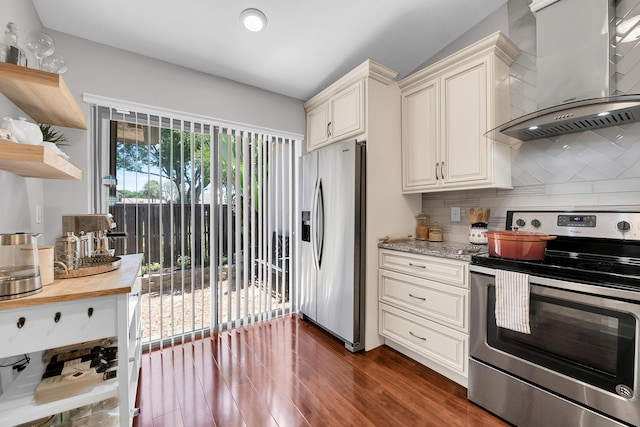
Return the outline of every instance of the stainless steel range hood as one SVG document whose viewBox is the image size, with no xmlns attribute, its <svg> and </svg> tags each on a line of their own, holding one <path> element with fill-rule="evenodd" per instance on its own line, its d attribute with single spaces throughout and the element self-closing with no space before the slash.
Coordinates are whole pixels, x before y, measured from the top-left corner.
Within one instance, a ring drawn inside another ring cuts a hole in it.
<svg viewBox="0 0 640 427">
<path fill-rule="evenodd" d="M 640 121 L 640 94 L 614 96 L 615 50 L 615 13 L 614 0 L 534 0 L 530 7 L 536 17 L 537 63 L 537 83 L 536 87 L 538 111 L 526 115 L 510 121 L 487 133 L 495 136 L 497 132 L 522 141 L 579 132 Z"/>
</svg>

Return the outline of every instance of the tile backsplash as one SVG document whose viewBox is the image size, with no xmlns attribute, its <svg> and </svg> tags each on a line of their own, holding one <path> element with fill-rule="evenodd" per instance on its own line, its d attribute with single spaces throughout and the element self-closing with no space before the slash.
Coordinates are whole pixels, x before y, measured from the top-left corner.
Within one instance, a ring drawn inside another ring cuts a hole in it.
<svg viewBox="0 0 640 427">
<path fill-rule="evenodd" d="M 442 226 L 445 240 L 468 243 L 468 208 L 479 207 L 492 208 L 489 229 L 504 229 L 506 211 L 519 208 L 536 209 L 579 209 L 640 210 L 640 123 L 525 142 L 511 148 L 513 190 L 473 190 L 423 194 L 422 199 L 423 210 Z M 536 110 L 536 21 L 527 0 L 508 0 L 509 36 L 523 51 L 511 67 L 511 117 L 515 118 Z M 640 0 L 620 1 L 616 8 L 617 27 L 616 36 L 616 72 L 613 76 L 617 94 L 640 93 L 640 50 L 636 39 L 640 30 Z M 450 222 L 450 207 L 461 207 L 461 222 Z"/>
</svg>

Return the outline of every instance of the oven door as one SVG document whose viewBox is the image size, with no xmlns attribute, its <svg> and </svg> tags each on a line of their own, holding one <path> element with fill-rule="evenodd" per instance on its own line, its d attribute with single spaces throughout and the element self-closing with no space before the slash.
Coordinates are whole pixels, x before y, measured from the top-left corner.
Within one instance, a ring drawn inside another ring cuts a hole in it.
<svg viewBox="0 0 640 427">
<path fill-rule="evenodd" d="M 497 327 L 495 319 L 495 277 L 472 272 L 470 354 L 472 358 L 543 388 L 614 417 L 627 421 L 640 419 L 640 402 L 635 394 L 638 387 L 638 320 L 640 316 L 640 304 L 613 298 L 617 290 L 530 276 L 530 335 Z M 594 288 L 610 295 L 593 295 Z"/>
</svg>

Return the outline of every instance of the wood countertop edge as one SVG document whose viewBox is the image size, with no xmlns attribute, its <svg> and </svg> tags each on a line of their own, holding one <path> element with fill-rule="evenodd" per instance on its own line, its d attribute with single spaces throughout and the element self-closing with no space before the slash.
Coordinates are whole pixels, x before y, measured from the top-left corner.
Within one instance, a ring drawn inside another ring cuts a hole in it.
<svg viewBox="0 0 640 427">
<path fill-rule="evenodd" d="M 78 300 L 113 295 L 130 293 L 133 287 L 141 265 L 143 254 L 121 255 L 122 262 L 119 269 L 109 272 L 90 276 L 67 279 L 59 279 L 50 284 L 43 287 L 41 292 L 25 297 L 9 300 L 0 301 L 0 310 L 29 307 L 58 302 L 66 302 Z"/>
</svg>

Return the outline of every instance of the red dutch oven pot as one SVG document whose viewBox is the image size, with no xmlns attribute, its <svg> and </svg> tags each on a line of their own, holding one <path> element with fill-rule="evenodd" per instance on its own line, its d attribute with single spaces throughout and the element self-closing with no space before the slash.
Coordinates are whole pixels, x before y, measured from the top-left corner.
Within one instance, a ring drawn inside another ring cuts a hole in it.
<svg viewBox="0 0 640 427">
<path fill-rule="evenodd" d="M 489 254 L 496 257 L 518 260 L 543 260 L 548 240 L 553 240 L 557 237 L 542 233 L 515 231 L 487 231 Z"/>
</svg>

